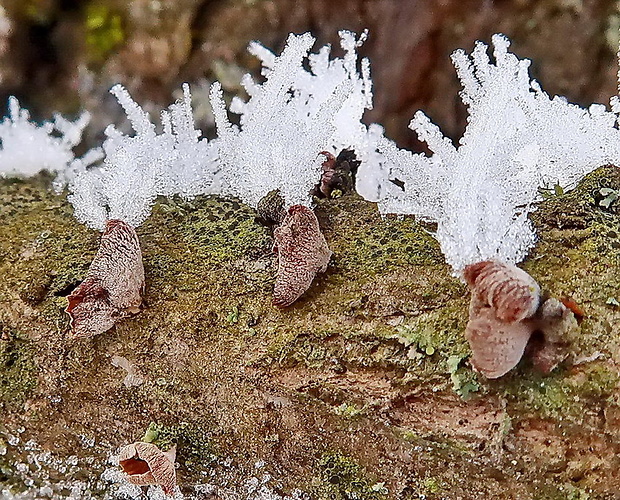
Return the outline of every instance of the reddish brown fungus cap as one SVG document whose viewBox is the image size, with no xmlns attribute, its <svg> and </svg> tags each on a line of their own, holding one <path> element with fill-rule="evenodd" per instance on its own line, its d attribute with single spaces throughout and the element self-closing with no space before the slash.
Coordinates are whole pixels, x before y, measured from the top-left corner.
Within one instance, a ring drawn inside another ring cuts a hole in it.
<svg viewBox="0 0 620 500">
<path fill-rule="evenodd" d="M 71 332 L 74 337 L 87 338 L 107 331 L 120 319 L 138 311 L 142 300 L 141 293 L 144 287 L 144 271 L 138 237 L 134 229 L 123 221 L 117 220 L 109 220 L 101 239 L 99 250 L 92 262 L 85 279 L 69 296 L 66 312 L 71 316 Z"/>
<path fill-rule="evenodd" d="M 332 254 L 321 231 L 316 216 L 312 210 L 302 205 L 295 205 L 290 207 L 280 226 L 275 229 L 274 234 L 275 241 L 274 248 L 278 253 L 278 269 L 274 291 L 273 304 L 279 307 L 285 307 L 296 301 L 310 286 L 317 273 L 325 271 Z"/>
</svg>

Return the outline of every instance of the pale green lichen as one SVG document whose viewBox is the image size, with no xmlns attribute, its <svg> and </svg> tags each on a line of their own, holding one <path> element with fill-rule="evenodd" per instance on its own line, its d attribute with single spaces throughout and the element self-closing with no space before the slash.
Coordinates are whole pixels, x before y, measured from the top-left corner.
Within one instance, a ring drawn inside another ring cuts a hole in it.
<svg viewBox="0 0 620 500">
<path fill-rule="evenodd" d="M 353 419 L 360 416 L 364 413 L 365 409 L 364 407 L 359 407 L 352 403 L 347 403 L 345 402 L 334 408 L 334 412 L 338 415 L 348 419 Z"/>
<path fill-rule="evenodd" d="M 423 487 L 426 489 L 429 494 L 436 494 L 440 492 L 441 490 L 441 482 L 435 478 L 431 477 L 424 479 L 423 483 Z"/>
<path fill-rule="evenodd" d="M 547 376 L 538 375 L 534 373 L 512 377 L 504 386 L 506 395 L 522 412 L 535 414 L 543 418 L 549 418 L 560 421 L 564 424 L 578 424 L 582 421 L 588 410 L 595 401 L 605 401 L 613 395 L 620 380 L 618 370 L 607 362 L 593 362 L 572 369 L 570 373 L 560 369 Z"/>
<path fill-rule="evenodd" d="M 479 391 L 480 386 L 477 380 L 477 375 L 469 369 L 462 366 L 466 356 L 460 355 L 452 355 L 446 360 L 447 369 L 452 385 L 452 389 L 465 400 L 469 399 L 470 395 Z"/>
</svg>

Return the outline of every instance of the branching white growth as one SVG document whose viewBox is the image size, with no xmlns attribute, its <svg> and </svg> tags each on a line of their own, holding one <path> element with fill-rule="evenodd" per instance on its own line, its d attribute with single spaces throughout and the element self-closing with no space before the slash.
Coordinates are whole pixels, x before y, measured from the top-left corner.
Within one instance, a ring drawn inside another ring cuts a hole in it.
<svg viewBox="0 0 620 500">
<path fill-rule="evenodd" d="M 78 174 L 69 186 L 70 192 L 68 199 L 74 207 L 74 215 L 77 220 L 86 224 L 94 229 L 103 230 L 108 219 L 107 199 L 104 194 L 104 185 L 102 172 L 100 168 L 95 167 Z"/>
<path fill-rule="evenodd" d="M 83 113 L 74 123 L 57 114 L 52 122 L 45 122 L 40 126 L 30 121 L 29 112 L 25 109 L 21 109 L 18 100 L 14 97 L 9 97 L 9 115 L 0 122 L 0 175 L 7 177 L 27 177 L 35 175 L 44 170 L 57 174 L 56 186 L 61 188 L 74 177 L 76 173 L 84 169 L 91 163 L 101 158 L 101 152 L 97 149 L 90 150 L 84 157 L 75 159 L 72 149 L 80 143 L 83 131 L 90 121 L 89 113 Z"/>
<path fill-rule="evenodd" d="M 171 105 L 168 110 L 162 112 L 163 130 L 160 134 L 148 115 L 130 96 L 122 86 L 117 85 L 110 90 L 123 108 L 136 135 L 127 136 L 110 124 L 105 131 L 107 137 L 103 144 L 105 159 L 103 167 L 88 170 L 77 176 L 71 187 L 72 193 L 69 198 L 74 207 L 76 218 L 94 228 L 103 229 L 107 219 L 120 219 L 135 227 L 141 224 L 146 219 L 157 196 L 179 194 L 187 198 L 219 190 L 215 147 L 205 139 L 200 139 L 200 132 L 195 129 L 191 105 L 191 96 L 187 85 L 183 86 L 184 95 L 183 100 Z"/>
<path fill-rule="evenodd" d="M 167 195 L 178 194 L 185 198 L 190 199 L 201 194 L 219 194 L 222 189 L 219 163 L 217 159 L 217 150 L 215 141 L 200 139 L 202 132 L 196 129 L 192 110 L 190 89 L 188 84 L 183 84 L 183 98 L 170 106 L 168 110 L 162 112 L 162 121 L 164 128 L 164 134 L 171 138 L 173 142 L 173 156 L 171 176 L 168 180 L 168 186 L 162 194 Z"/>
<path fill-rule="evenodd" d="M 384 148 L 383 154 L 389 166 L 389 178 L 398 183 L 389 183 L 379 205 L 382 213 L 412 214 L 437 223 L 437 237 L 448 262 L 457 274 L 468 264 L 489 259 L 498 259 L 511 264 L 522 260 L 535 241 L 534 230 L 527 217 L 538 199 L 540 186 L 558 184 L 570 188 L 589 171 L 608 163 L 620 164 L 620 135 L 615 125 L 617 117 L 597 104 L 585 110 L 558 97 L 551 99 L 528 74 L 530 60 L 520 60 L 508 51 L 509 41 L 501 35 L 494 35 L 493 63 L 489 58 L 486 45 L 479 41 L 469 56 L 459 49 L 451 57 L 463 87 L 461 96 L 469 112 L 467 129 L 456 148 L 420 110 L 409 125 L 433 152 L 432 158 L 400 151 L 394 147 Z"/>
<path fill-rule="evenodd" d="M 556 96 L 551 99 L 540 87 L 538 83 L 534 81 L 531 86 L 534 93 L 534 104 L 525 109 L 528 120 L 533 124 L 532 130 L 540 149 L 539 160 L 540 175 L 546 184 L 551 186 L 557 184 L 566 189 L 573 188 L 583 176 L 600 166 L 608 164 L 620 165 L 620 133 L 616 127 L 617 115 L 606 110 L 605 105 L 593 104 L 586 110 L 574 104 L 568 103 L 565 98 Z"/>
<path fill-rule="evenodd" d="M 361 75 L 358 71 L 356 49 L 366 39 L 366 32 L 358 39 L 352 33 L 344 31 L 340 33 L 344 58 L 330 59 L 330 45 L 321 48 L 317 54 L 308 54 L 315 40 L 310 34 L 290 35 L 284 50 L 278 57 L 255 41 L 248 50 L 260 59 L 263 65 L 262 74 L 267 80 L 259 85 L 248 74 L 241 81 L 250 97 L 247 102 L 234 97 L 230 110 L 241 115 L 239 127 L 232 125 L 228 118 L 219 84 L 212 85 L 211 100 L 218 128 L 220 159 L 222 164 L 224 193 L 239 197 L 253 206 L 270 190 L 279 189 L 288 204 L 311 204 L 309 192 L 319 181 L 323 158 L 318 154 L 324 150 L 336 153 L 345 148 L 352 148 L 364 159 L 371 156 L 364 148 L 368 133 L 361 121 L 364 110 L 373 107 L 368 60 L 361 60 Z M 302 66 L 306 57 L 308 62 L 309 71 Z"/>
</svg>

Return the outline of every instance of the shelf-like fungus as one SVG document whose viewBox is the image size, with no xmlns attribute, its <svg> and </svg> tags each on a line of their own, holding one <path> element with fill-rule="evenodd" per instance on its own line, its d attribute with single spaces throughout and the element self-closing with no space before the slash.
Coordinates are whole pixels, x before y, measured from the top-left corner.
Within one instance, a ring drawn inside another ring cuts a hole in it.
<svg viewBox="0 0 620 500">
<path fill-rule="evenodd" d="M 278 254 L 278 269 L 274 291 L 273 304 L 279 307 L 286 307 L 296 301 L 310 286 L 317 273 L 325 271 L 332 254 L 322 233 L 316 216 L 312 210 L 302 205 L 291 206 L 281 225 L 274 230 L 274 249 Z"/>
</svg>

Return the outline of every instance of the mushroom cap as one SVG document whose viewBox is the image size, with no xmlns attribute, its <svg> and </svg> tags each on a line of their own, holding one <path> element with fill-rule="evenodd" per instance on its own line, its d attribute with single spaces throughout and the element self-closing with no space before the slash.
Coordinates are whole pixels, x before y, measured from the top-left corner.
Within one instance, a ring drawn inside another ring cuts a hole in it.
<svg viewBox="0 0 620 500">
<path fill-rule="evenodd" d="M 85 279 L 69 296 L 66 311 L 71 317 L 71 333 L 74 338 L 87 338 L 107 331 L 121 318 L 137 311 L 142 301 L 141 294 L 144 287 L 144 271 L 138 237 L 134 229 L 121 220 L 109 220 L 101 239 L 99 250 L 92 262 Z"/>
<path fill-rule="evenodd" d="M 272 190 L 259 200 L 257 207 L 257 211 L 260 218 L 265 222 L 269 224 L 280 224 L 286 215 L 285 205 L 285 201 L 279 190 Z"/>
<path fill-rule="evenodd" d="M 464 271 L 464 278 L 472 289 L 472 295 L 476 295 L 478 299 L 495 310 L 495 314 L 499 320 L 510 323 L 521 321 L 534 315 L 540 303 L 540 288 L 538 284 L 528 273 L 513 265 L 506 264 L 499 261 L 489 260 L 467 266 Z"/>
<path fill-rule="evenodd" d="M 281 225 L 276 228 L 274 232 L 275 243 L 274 247 L 278 252 L 278 269 L 274 291 L 273 304 L 279 307 L 285 307 L 296 301 L 310 286 L 317 273 L 325 271 L 332 254 L 321 231 L 316 216 L 312 210 L 302 205 L 295 205 L 290 207 Z"/>
<path fill-rule="evenodd" d="M 119 457 L 119 465 L 123 470 L 127 476 L 128 481 L 133 484 L 141 486 L 152 485 L 160 485 L 166 495 L 173 495 L 176 487 L 176 475 L 174 463 L 174 448 L 169 452 L 164 452 L 152 443 L 137 442 L 125 446 L 120 450 Z"/>
</svg>

